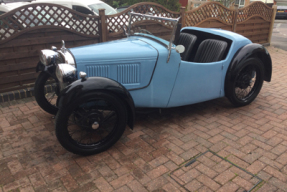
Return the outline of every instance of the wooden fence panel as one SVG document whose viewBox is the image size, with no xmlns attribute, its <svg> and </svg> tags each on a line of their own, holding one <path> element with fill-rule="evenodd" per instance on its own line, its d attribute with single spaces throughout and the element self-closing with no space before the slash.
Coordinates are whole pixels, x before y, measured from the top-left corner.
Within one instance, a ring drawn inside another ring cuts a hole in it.
<svg viewBox="0 0 287 192">
<path fill-rule="evenodd" d="M 248 38 L 254 43 L 259 43 L 263 44 L 266 43 L 270 43 L 268 38 L 270 33 L 272 33 L 271 29 L 270 31 L 271 24 L 273 12 L 274 10 L 263 3 L 261 2 L 254 2 L 249 5 L 245 7 L 238 10 L 237 18 L 236 23 L 237 21 L 236 32 Z"/>
<path fill-rule="evenodd" d="M 144 3 L 139 3 L 129 7 L 129 8 L 117 14 L 113 15 L 107 15 L 106 18 L 108 35 L 108 40 L 113 40 L 125 37 L 123 29 L 123 27 L 127 27 L 129 21 L 129 17 L 130 17 L 128 13 L 131 11 L 136 12 L 134 13 L 151 14 L 157 16 L 175 18 L 181 17 L 179 12 L 174 12 L 167 9 L 161 5 L 155 3 L 149 2 L 142 2 Z M 137 24 L 138 26 L 138 22 L 144 21 L 144 20 L 141 16 L 137 16 L 132 19 L 131 24 Z M 148 27 L 149 24 L 153 25 L 160 24 L 160 22 L 156 23 L 156 19 L 155 22 L 150 23 L 146 23 L 146 27 L 142 26 L 145 28 Z M 169 21 L 164 24 L 168 23 L 166 28 L 168 29 L 169 26 L 171 32 L 173 27 Z M 167 35 L 159 35 L 159 37 L 164 37 Z M 155 32 L 155 30 L 152 31 Z"/>
<path fill-rule="evenodd" d="M 211 28 L 218 28 L 226 30 L 232 31 L 232 26 L 231 24 L 227 24 L 220 21 L 216 19 L 208 19 L 210 20 L 206 20 L 196 25 L 196 27 Z"/>
<path fill-rule="evenodd" d="M 270 22 L 272 19 L 272 8 L 269 7 L 263 3 L 258 1 L 259 2 L 254 2 L 247 6 L 239 9 L 238 8 L 237 23 L 243 22 L 251 17 L 256 16 L 254 15 L 259 16 L 266 20 Z"/>
<path fill-rule="evenodd" d="M 60 49 L 61 45 L 61 40 L 65 40 L 67 47 L 75 47 L 77 46 L 100 42 L 100 38 L 101 28 L 98 16 L 90 16 L 82 14 L 59 5 L 47 4 L 36 4 L 34 5 L 29 5 L 19 8 L 0 16 L 0 20 L 1 24 L 0 29 L 0 93 L 32 86 L 38 74 L 35 72 L 35 68 L 39 60 L 39 51 L 42 49 L 50 49 L 52 45 L 56 46 Z M 41 21 L 42 16 L 45 15 L 45 19 Z"/>
<path fill-rule="evenodd" d="M 200 24 L 206 21 L 213 20 L 217 20 L 223 23 L 224 24 L 233 26 L 232 25 L 234 20 L 233 15 L 234 17 L 234 10 L 225 7 L 221 4 L 217 2 L 209 2 L 202 5 L 197 8 L 192 10 L 185 13 L 185 26 L 200 26 Z M 208 26 L 211 27 L 213 26 Z"/>
<path fill-rule="evenodd" d="M 261 17 L 259 16 L 254 16 L 243 22 L 239 23 L 238 23 L 236 28 L 236 32 L 250 39 L 252 42 L 257 43 L 267 43 L 268 41 L 269 30 L 270 26 L 270 22 L 268 22 Z"/>
<path fill-rule="evenodd" d="M 225 7 L 219 3 L 215 2 L 208 2 L 195 9 L 192 10 L 185 13 L 185 20 L 186 26 L 191 26 L 211 28 L 219 28 L 235 32 L 240 34 L 248 38 L 255 43 L 268 43 L 270 35 L 272 26 L 271 21 L 273 20 L 272 16 L 275 10 L 267 6 L 261 2 L 252 2 L 249 6 L 239 9 L 230 9 Z"/>
</svg>

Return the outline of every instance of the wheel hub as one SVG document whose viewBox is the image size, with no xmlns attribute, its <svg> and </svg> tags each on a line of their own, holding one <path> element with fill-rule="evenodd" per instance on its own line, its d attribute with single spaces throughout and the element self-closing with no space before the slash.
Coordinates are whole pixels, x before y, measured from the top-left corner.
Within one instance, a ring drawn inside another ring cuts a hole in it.
<svg viewBox="0 0 287 192">
<path fill-rule="evenodd" d="M 93 112 L 89 114 L 88 117 L 89 120 L 88 121 L 89 128 L 87 128 L 87 131 L 92 132 L 98 130 L 100 127 L 100 123 L 98 122 L 101 122 L 103 118 L 103 117 L 102 113 L 98 112 Z"/>
<path fill-rule="evenodd" d="M 244 89 L 246 89 L 249 85 L 250 87 L 251 79 L 252 79 L 251 75 L 247 74 L 243 74 L 239 79 L 238 86 L 239 88 Z"/>
<path fill-rule="evenodd" d="M 99 128 L 99 123 L 95 121 L 92 125 L 92 129 L 96 130 L 97 129 Z"/>
</svg>

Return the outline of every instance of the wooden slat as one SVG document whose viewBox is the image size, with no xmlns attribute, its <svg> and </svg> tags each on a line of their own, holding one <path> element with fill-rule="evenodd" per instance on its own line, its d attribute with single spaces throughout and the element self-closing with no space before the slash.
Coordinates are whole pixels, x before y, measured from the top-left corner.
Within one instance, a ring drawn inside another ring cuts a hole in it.
<svg viewBox="0 0 287 192">
<path fill-rule="evenodd" d="M 39 54 L 39 50 L 30 50 L 32 51 L 22 52 L 18 52 L 17 54 L 1 53 L 0 56 L 0 60 L 16 59 L 26 58 L 29 57 L 38 56 Z"/>
<path fill-rule="evenodd" d="M 249 30 L 254 29 L 252 30 L 261 29 L 269 29 L 269 24 L 263 24 L 261 25 L 237 25 L 236 32 L 239 32 L 243 30 Z"/>
<path fill-rule="evenodd" d="M 39 38 L 33 38 L 35 37 L 30 38 L 16 39 L 12 40 L 9 42 L 3 45 L 0 45 L 0 48 L 8 47 L 21 46 L 33 45 L 44 44 L 48 42 L 51 43 L 57 42 L 61 42 L 61 40 L 70 41 L 89 40 L 92 38 L 89 38 L 73 34 L 65 34 L 67 35 L 63 35 L 57 36 L 59 35 L 45 37 Z M 98 39 L 100 37 L 95 37 L 95 39 Z"/>
<path fill-rule="evenodd" d="M 268 37 L 268 35 L 261 35 L 263 36 L 259 35 L 261 36 L 258 35 L 256 36 L 250 36 L 249 38 L 251 41 L 256 40 L 261 40 L 269 38 Z"/>
<path fill-rule="evenodd" d="M 12 65 L 5 65 L 0 67 L 0 72 L 4 72 L 11 71 L 20 70 L 28 68 L 36 67 L 36 64 L 34 63 L 28 62 L 28 63 L 26 62 L 22 62 L 24 63 L 19 63 Z"/>
<path fill-rule="evenodd" d="M 35 79 L 38 75 L 36 72 L 35 73 L 31 73 L 25 74 L 18 76 L 14 75 L 16 76 L 12 76 L 8 78 L 6 76 L 5 78 L 1 77 L 0 78 L 0 84 L 4 84 L 11 83 L 19 81 L 27 80 L 31 79 Z"/>
<path fill-rule="evenodd" d="M 232 27 L 231 25 L 228 25 L 220 22 L 216 20 L 212 20 L 210 21 L 206 21 L 198 25 L 194 25 L 198 27 L 211 28 L 220 28 L 229 26 Z"/>
<path fill-rule="evenodd" d="M 28 88 L 34 87 L 34 82 L 35 82 L 34 80 L 30 82 L 25 83 L 27 84 L 21 85 L 16 83 L 12 83 L 3 85 L 1 85 L 0 89 L 0 93 L 8 92 L 11 91 L 23 89 Z"/>
<path fill-rule="evenodd" d="M 240 24 L 248 24 L 253 23 L 251 24 L 260 23 L 271 23 L 259 17 L 255 17 L 253 18 L 252 18 L 246 21 L 236 23 L 239 25 Z"/>
<path fill-rule="evenodd" d="M 250 32 L 248 32 L 238 33 L 246 37 L 250 36 L 259 35 L 266 35 L 270 32 L 268 30 L 264 30 L 264 31 Z"/>
</svg>

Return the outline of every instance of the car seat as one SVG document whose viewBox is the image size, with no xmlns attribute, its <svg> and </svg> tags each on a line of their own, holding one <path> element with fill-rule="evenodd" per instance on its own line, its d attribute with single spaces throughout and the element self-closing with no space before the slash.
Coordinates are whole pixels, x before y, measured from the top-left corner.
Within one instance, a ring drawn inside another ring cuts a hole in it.
<svg viewBox="0 0 287 192">
<path fill-rule="evenodd" d="M 179 55 L 181 55 L 181 59 L 185 61 L 188 61 L 190 56 L 190 54 L 195 43 L 197 39 L 198 38 L 194 35 L 187 33 L 180 33 L 177 43 L 177 45 L 183 45 L 185 47 L 185 51 L 184 52 Z"/>
<path fill-rule="evenodd" d="M 222 60 L 227 46 L 227 42 L 219 40 L 211 39 L 207 39 L 203 41 L 200 44 L 194 59 L 194 62 L 203 63 L 214 62 Z"/>
</svg>

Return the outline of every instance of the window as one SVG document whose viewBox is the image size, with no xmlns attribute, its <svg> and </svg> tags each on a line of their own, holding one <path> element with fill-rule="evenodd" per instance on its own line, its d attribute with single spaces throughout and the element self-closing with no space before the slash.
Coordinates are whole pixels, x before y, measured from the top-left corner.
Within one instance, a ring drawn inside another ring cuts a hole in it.
<svg viewBox="0 0 287 192">
<path fill-rule="evenodd" d="M 105 9 L 105 14 L 108 15 L 116 14 L 117 13 L 116 10 L 115 10 L 110 6 L 104 3 L 100 3 L 96 4 L 88 5 L 90 8 L 98 14 L 99 14 L 98 8 L 99 9 Z"/>
<path fill-rule="evenodd" d="M 92 14 L 93 16 L 93 12 L 87 8 L 81 6 L 77 6 L 73 5 L 72 8 L 73 6 L 73 10 L 77 11 L 84 14 Z"/>
<path fill-rule="evenodd" d="M 235 0 L 235 4 L 240 6 L 239 7 L 239 8 L 244 7 L 245 0 Z"/>
</svg>

